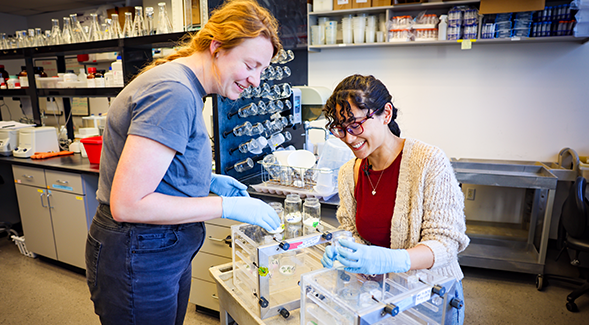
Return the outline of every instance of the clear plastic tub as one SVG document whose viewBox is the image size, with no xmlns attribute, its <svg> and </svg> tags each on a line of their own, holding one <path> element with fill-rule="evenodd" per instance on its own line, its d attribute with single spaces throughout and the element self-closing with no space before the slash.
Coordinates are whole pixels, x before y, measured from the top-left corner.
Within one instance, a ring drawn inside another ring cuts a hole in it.
<svg viewBox="0 0 589 325">
<path fill-rule="evenodd" d="M 432 29 L 418 29 L 414 31 L 415 37 L 415 41 L 428 41 L 437 40 L 438 38 L 438 30 L 434 28 Z"/>
<path fill-rule="evenodd" d="M 530 28 L 529 27 L 527 28 L 517 28 L 512 30 L 512 36 L 519 37 L 529 37 L 530 32 Z"/>
<path fill-rule="evenodd" d="M 400 29 L 398 30 L 391 30 L 389 33 L 389 42 L 402 42 L 411 41 L 413 38 L 413 33 L 408 29 Z"/>
</svg>

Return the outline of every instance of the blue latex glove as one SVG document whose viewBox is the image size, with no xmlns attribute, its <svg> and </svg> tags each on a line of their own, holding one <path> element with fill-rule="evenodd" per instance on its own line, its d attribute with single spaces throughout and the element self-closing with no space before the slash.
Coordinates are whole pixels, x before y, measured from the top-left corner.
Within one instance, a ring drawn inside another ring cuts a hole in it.
<svg viewBox="0 0 589 325">
<path fill-rule="evenodd" d="M 325 251 L 322 257 L 321 262 L 324 267 L 329 268 L 333 267 L 333 261 L 337 258 L 337 254 L 334 246 L 329 245 L 325 247 Z"/>
<path fill-rule="evenodd" d="M 345 240 L 340 240 L 341 247 L 349 248 L 351 251 L 342 248 L 338 248 L 338 260 L 345 268 L 344 270 L 354 273 L 369 274 L 382 274 L 391 272 L 400 273 L 409 271 L 411 266 L 410 256 L 406 249 L 391 249 L 378 246 L 369 246 Z"/>
<path fill-rule="evenodd" d="M 249 197 L 247 190 L 247 186 L 238 181 L 232 177 L 224 175 L 212 174 L 211 182 L 210 187 L 210 191 L 220 196 L 234 197 L 235 196 L 242 196 Z"/>
<path fill-rule="evenodd" d="M 268 231 L 273 231 L 281 225 L 281 221 L 275 210 L 267 204 L 258 199 L 247 197 L 222 197 L 222 218 L 228 219 L 260 226 Z"/>
</svg>

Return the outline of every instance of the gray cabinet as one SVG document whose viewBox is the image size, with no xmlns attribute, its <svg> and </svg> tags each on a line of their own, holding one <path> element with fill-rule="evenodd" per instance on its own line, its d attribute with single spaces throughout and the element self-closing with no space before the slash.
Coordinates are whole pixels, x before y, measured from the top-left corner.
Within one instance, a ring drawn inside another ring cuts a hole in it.
<svg viewBox="0 0 589 325">
<path fill-rule="evenodd" d="M 28 250 L 40 255 L 54 259 L 81 268 L 85 268 L 85 259 L 84 255 L 86 239 L 90 223 L 96 210 L 97 204 L 95 197 L 98 181 L 98 175 L 70 173 L 39 168 L 13 165 L 13 171 L 17 196 L 25 239 Z"/>
<path fill-rule="evenodd" d="M 226 219 L 214 219 L 206 222 L 206 237 L 201 249 L 192 261 L 192 283 L 189 301 L 198 306 L 207 308 L 212 310 L 219 311 L 219 305 L 215 281 L 209 274 L 209 267 L 225 264 L 232 262 L 232 249 L 230 245 L 231 225 L 240 223 Z"/>
</svg>

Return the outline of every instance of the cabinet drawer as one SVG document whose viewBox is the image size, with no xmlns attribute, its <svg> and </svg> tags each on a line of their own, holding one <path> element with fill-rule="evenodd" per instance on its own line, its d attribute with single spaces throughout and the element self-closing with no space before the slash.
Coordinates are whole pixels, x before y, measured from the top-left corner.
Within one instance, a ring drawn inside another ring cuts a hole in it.
<svg viewBox="0 0 589 325">
<path fill-rule="evenodd" d="M 231 235 L 231 228 L 207 224 L 206 227 L 206 237 L 200 252 L 203 252 L 223 256 L 231 259 L 232 253 L 232 248 L 228 244 L 224 242 L 224 239 Z"/>
<path fill-rule="evenodd" d="M 49 189 L 80 194 L 84 194 L 83 189 L 82 183 L 82 179 L 81 175 L 77 174 L 70 173 L 50 170 L 46 170 L 45 175 L 47 183 L 47 186 Z"/>
<path fill-rule="evenodd" d="M 210 282 L 194 278 L 192 278 L 191 291 L 190 290 L 189 302 L 194 304 L 200 306 L 217 311 L 219 311 L 219 304 L 216 285 L 214 282 Z"/>
<path fill-rule="evenodd" d="M 18 184 L 23 184 L 36 186 L 45 188 L 46 186 L 44 169 L 42 168 L 26 167 L 24 166 L 12 165 L 15 182 Z"/>
<path fill-rule="evenodd" d="M 215 255 L 210 254 L 200 251 L 195 257 L 192 262 L 192 277 L 197 278 L 204 280 L 210 281 L 214 281 L 209 272 L 210 267 L 224 264 L 232 262 L 232 259 Z"/>
</svg>

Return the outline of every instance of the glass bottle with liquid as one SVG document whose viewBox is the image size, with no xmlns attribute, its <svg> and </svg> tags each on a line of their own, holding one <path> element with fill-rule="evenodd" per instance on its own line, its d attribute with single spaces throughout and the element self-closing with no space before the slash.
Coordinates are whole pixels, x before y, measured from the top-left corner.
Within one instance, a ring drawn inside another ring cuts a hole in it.
<svg viewBox="0 0 589 325">
<path fill-rule="evenodd" d="M 94 67 L 90 67 L 88 68 L 87 81 L 87 87 L 90 88 L 96 88 L 96 79 L 95 81 L 96 68 Z"/>
<path fill-rule="evenodd" d="M 29 88 L 28 75 L 27 76 L 26 66 L 21 66 L 21 71 L 18 75 L 18 77 L 20 84 L 21 88 Z"/>
</svg>

